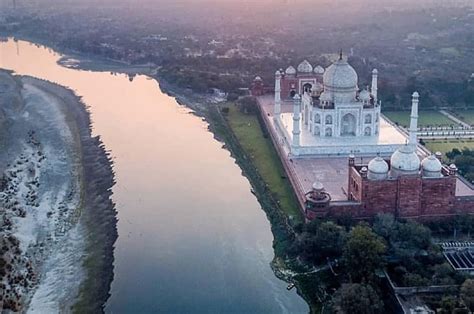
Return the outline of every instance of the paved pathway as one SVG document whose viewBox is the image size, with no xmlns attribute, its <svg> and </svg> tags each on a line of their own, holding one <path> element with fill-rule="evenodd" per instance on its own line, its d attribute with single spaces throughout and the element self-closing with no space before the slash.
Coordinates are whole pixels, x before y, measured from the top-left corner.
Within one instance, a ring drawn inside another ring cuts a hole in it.
<svg viewBox="0 0 474 314">
<path fill-rule="evenodd" d="M 473 127 L 467 123 L 459 119 L 453 115 L 448 112 L 444 110 L 440 110 L 439 112 L 447 117 L 452 120 L 466 128 L 472 129 L 471 128 Z"/>
</svg>

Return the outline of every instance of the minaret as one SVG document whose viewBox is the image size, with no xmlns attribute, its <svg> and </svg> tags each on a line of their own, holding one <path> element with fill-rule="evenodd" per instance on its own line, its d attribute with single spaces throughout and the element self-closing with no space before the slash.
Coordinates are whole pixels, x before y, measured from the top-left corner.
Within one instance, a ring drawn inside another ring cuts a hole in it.
<svg viewBox="0 0 474 314">
<path fill-rule="evenodd" d="M 275 74 L 275 96 L 274 115 L 275 117 L 279 116 L 279 115 L 281 111 L 281 72 L 278 70 Z"/>
<path fill-rule="evenodd" d="M 412 96 L 412 106 L 410 119 L 409 138 L 409 144 L 416 147 L 417 145 L 417 140 L 418 118 L 418 112 L 419 96 L 418 92 L 414 92 Z"/>
<path fill-rule="evenodd" d="M 375 102 L 377 102 L 378 97 L 377 92 L 378 94 L 378 70 L 376 69 L 375 68 L 372 72 L 372 83 L 371 92 L 374 98 Z"/>
<path fill-rule="evenodd" d="M 294 99 L 294 103 L 293 122 L 293 132 L 292 130 L 293 135 L 293 139 L 292 146 L 296 147 L 300 146 L 300 130 L 301 110 L 301 97 L 297 94 L 296 94 L 293 99 Z"/>
</svg>

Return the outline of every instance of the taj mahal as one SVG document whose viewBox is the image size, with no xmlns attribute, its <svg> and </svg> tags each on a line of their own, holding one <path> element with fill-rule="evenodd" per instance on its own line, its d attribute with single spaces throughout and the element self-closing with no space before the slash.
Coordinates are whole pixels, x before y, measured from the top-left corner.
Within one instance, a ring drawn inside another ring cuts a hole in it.
<svg viewBox="0 0 474 314">
<path fill-rule="evenodd" d="M 345 215 L 363 219 L 373 217 L 378 213 L 391 213 L 396 217 L 424 219 L 462 214 L 474 214 L 474 190 L 458 173 L 455 165 L 443 165 L 441 153 L 434 154 L 419 144 L 417 139 L 419 94 L 413 91 L 409 130 L 403 130 L 386 119 L 381 112 L 382 104 L 378 97 L 378 69 L 372 69 L 371 85 L 360 89 L 358 74 L 341 53 L 329 67 L 313 66 L 305 60 L 296 67 L 290 66 L 285 70 L 276 70 L 274 87 L 266 87 L 260 77 L 256 77 L 251 86 L 251 93 L 256 98 L 263 126 L 267 130 L 281 160 L 287 176 L 294 190 L 306 219 L 311 220 L 317 217 Z"/>
<path fill-rule="evenodd" d="M 385 155 L 393 153 L 397 147 L 405 142 L 405 136 L 381 117 L 381 102 L 377 99 L 378 72 L 375 68 L 372 73 L 372 82 L 370 87 L 359 90 L 357 72 L 344 58 L 341 53 L 339 59 L 326 69 L 320 66 L 313 67 L 307 60 L 303 61 L 296 69 L 290 65 L 285 71 L 279 70 L 275 72 L 274 106 L 273 117 L 283 142 L 293 156 L 336 155 L 346 155 L 353 153 L 372 155 L 376 154 Z"/>
</svg>

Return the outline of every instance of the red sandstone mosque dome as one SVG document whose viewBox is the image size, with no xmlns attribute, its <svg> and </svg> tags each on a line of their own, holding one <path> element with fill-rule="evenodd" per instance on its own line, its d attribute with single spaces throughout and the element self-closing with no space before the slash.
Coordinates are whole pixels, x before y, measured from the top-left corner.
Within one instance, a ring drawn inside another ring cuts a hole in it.
<svg viewBox="0 0 474 314">
<path fill-rule="evenodd" d="M 357 89 L 358 80 L 358 76 L 356 72 L 352 66 L 345 60 L 341 57 L 340 59 L 327 68 L 324 74 L 323 79 L 324 86 L 330 89 L 335 90 L 352 90 Z"/>
</svg>

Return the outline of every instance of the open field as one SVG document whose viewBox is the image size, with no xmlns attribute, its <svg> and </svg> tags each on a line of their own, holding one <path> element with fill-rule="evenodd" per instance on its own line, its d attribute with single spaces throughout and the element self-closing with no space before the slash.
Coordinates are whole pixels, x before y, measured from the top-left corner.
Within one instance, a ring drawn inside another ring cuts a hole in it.
<svg viewBox="0 0 474 314">
<path fill-rule="evenodd" d="M 432 110 L 428 111 L 419 111 L 419 119 L 418 123 L 419 127 L 434 126 L 446 126 L 455 125 L 458 124 L 437 111 Z M 401 126 L 408 127 L 410 123 L 410 111 L 387 111 L 382 113 L 388 118 L 395 123 L 397 123 Z"/>
<path fill-rule="evenodd" d="M 229 111 L 227 118 L 232 130 L 246 153 L 258 170 L 260 175 L 267 184 L 274 197 L 278 200 L 283 211 L 288 215 L 293 217 L 299 221 L 301 218 L 301 213 L 298 207 L 298 203 L 280 160 L 276 152 L 270 139 L 265 137 L 258 120 L 257 115 L 247 114 L 241 113 L 235 105 L 229 105 Z"/>
<path fill-rule="evenodd" d="M 464 148 L 474 149 L 474 141 L 472 140 L 425 140 L 426 146 L 429 149 L 433 152 L 434 152 L 438 151 L 443 153 L 444 154 L 447 152 L 451 151 L 452 149 L 457 148 L 461 150 Z"/>
<path fill-rule="evenodd" d="M 474 110 L 455 110 L 454 113 L 456 117 L 465 122 L 471 125 L 474 125 Z"/>
</svg>

